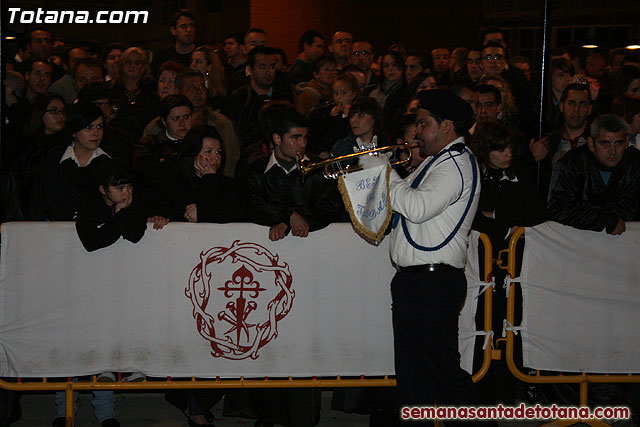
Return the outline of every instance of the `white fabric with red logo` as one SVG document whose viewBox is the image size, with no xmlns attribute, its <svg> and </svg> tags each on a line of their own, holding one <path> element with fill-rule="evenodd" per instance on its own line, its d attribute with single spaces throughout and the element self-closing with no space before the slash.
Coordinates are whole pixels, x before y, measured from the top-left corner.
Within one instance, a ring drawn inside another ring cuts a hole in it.
<svg viewBox="0 0 640 427">
<path fill-rule="evenodd" d="M 570 372 L 613 373 L 640 373 L 640 360 L 638 356 L 640 339 L 640 222 L 626 223 L 626 232 L 616 237 L 603 232 L 584 231 L 549 222 L 525 230 L 525 246 L 521 275 L 523 298 L 523 312 L 522 333 L 524 366 L 536 369 Z"/>
<path fill-rule="evenodd" d="M 269 242 L 267 228 L 250 224 L 170 224 L 161 231 L 148 230 L 138 245 L 121 239 L 112 246 L 88 254 L 80 244 L 73 223 L 22 223 L 2 224 L 2 255 L 0 261 L 0 377 L 62 377 L 101 373 L 139 371 L 151 376 L 197 377 L 257 377 L 382 375 L 393 374 L 393 347 L 389 285 L 394 272 L 389 259 L 387 242 L 374 247 L 355 234 L 350 224 L 334 224 L 303 239 L 290 236 L 279 242 Z M 473 290 L 469 292 L 465 330 L 473 331 L 475 302 Z M 469 370 L 473 345 L 465 347 L 463 358 Z M 472 331 L 466 339 L 475 339 Z"/>
</svg>

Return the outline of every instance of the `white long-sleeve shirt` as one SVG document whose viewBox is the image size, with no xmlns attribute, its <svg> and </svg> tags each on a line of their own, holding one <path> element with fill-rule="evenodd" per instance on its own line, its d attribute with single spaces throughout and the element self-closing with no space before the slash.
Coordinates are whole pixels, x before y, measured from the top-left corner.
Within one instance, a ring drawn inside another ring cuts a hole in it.
<svg viewBox="0 0 640 427">
<path fill-rule="evenodd" d="M 471 161 L 469 153 L 452 150 L 435 161 L 427 171 L 419 186 L 414 189 L 409 186 L 418 174 L 429 164 L 433 157 L 427 157 L 416 170 L 403 180 L 394 170 L 390 174 L 390 195 L 392 209 L 406 218 L 407 229 L 414 242 L 421 246 L 432 247 L 439 245 L 447 238 L 461 219 L 468 204 L 471 193 L 473 178 Z M 423 251 L 413 247 L 406 238 L 400 221 L 391 233 L 390 250 L 391 259 L 395 265 L 403 267 L 434 263 L 445 263 L 461 269 L 465 266 L 468 239 L 468 235 L 477 209 L 480 190 L 480 175 L 477 169 L 477 183 L 473 201 L 460 228 L 448 244 L 436 251 Z M 464 139 L 460 137 L 447 145 L 443 150 L 447 150 L 456 143 L 463 143 Z"/>
</svg>

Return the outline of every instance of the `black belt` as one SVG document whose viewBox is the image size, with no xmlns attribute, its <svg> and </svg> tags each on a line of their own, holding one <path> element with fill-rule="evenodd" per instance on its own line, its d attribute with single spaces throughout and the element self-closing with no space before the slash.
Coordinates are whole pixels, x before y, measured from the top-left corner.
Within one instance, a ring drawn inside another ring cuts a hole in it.
<svg viewBox="0 0 640 427">
<path fill-rule="evenodd" d="M 438 272 L 452 270 L 458 269 L 457 268 L 448 264 L 439 263 L 437 264 L 428 264 L 409 266 L 405 267 L 397 266 L 397 271 L 402 272 Z"/>
</svg>

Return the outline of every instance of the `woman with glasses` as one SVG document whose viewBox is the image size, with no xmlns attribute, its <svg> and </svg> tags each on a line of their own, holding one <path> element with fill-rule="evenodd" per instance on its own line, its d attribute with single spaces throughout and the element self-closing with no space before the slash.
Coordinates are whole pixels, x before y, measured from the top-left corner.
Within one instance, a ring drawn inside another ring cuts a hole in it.
<svg viewBox="0 0 640 427">
<path fill-rule="evenodd" d="M 31 219 L 36 220 L 69 221 L 74 220 L 77 211 L 86 192 L 93 189 L 92 184 L 93 170 L 96 165 L 108 158 L 107 153 L 100 148 L 104 131 L 104 121 L 100 108 L 89 102 L 81 101 L 69 107 L 64 132 L 64 140 L 67 145 L 59 145 L 52 148 L 45 154 L 37 168 L 36 186 L 33 191 L 30 205 Z"/>
<path fill-rule="evenodd" d="M 45 154 L 52 148 L 64 145 L 63 132 L 67 117 L 64 99 L 56 94 L 48 92 L 35 97 L 31 112 L 26 122 L 21 144 L 14 144 L 15 161 L 13 167 L 17 174 L 17 178 L 22 189 L 21 200 L 23 208 L 27 213 L 30 192 L 33 187 L 37 168 Z"/>
<path fill-rule="evenodd" d="M 150 121 L 155 117 L 153 107 L 157 98 L 157 85 L 154 79 L 149 75 L 149 62 L 147 52 L 139 47 L 130 47 L 123 52 L 118 62 L 116 75 L 111 82 L 117 107 L 126 113 L 134 116 L 143 128 Z"/>
<path fill-rule="evenodd" d="M 62 131 L 67 120 L 65 103 L 62 97 L 53 93 L 47 92 L 36 97 L 33 103 L 31 113 L 25 125 L 24 134 L 24 151 L 29 159 L 27 163 L 31 163 L 51 148 L 63 144 Z"/>
</svg>

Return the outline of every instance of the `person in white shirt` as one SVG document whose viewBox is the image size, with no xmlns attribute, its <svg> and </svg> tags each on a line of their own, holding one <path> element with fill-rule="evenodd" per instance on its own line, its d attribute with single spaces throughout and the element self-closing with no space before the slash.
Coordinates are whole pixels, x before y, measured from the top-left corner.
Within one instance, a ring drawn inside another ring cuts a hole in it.
<svg viewBox="0 0 640 427">
<path fill-rule="evenodd" d="M 401 406 L 432 405 L 436 403 L 440 406 L 478 403 L 478 397 L 469 374 L 461 369 L 458 348 L 458 314 L 464 303 L 467 289 L 464 271 L 469 231 L 477 208 L 480 186 L 478 168 L 472 153 L 466 148 L 463 137 L 472 121 L 473 113 L 471 106 L 451 92 L 440 90 L 420 91 L 417 118 L 417 135 L 425 160 L 404 180 L 393 170 L 390 177 L 390 198 L 394 216 L 391 234 L 390 255 L 397 272 L 391 284 L 396 378 L 398 383 L 398 399 Z"/>
</svg>

